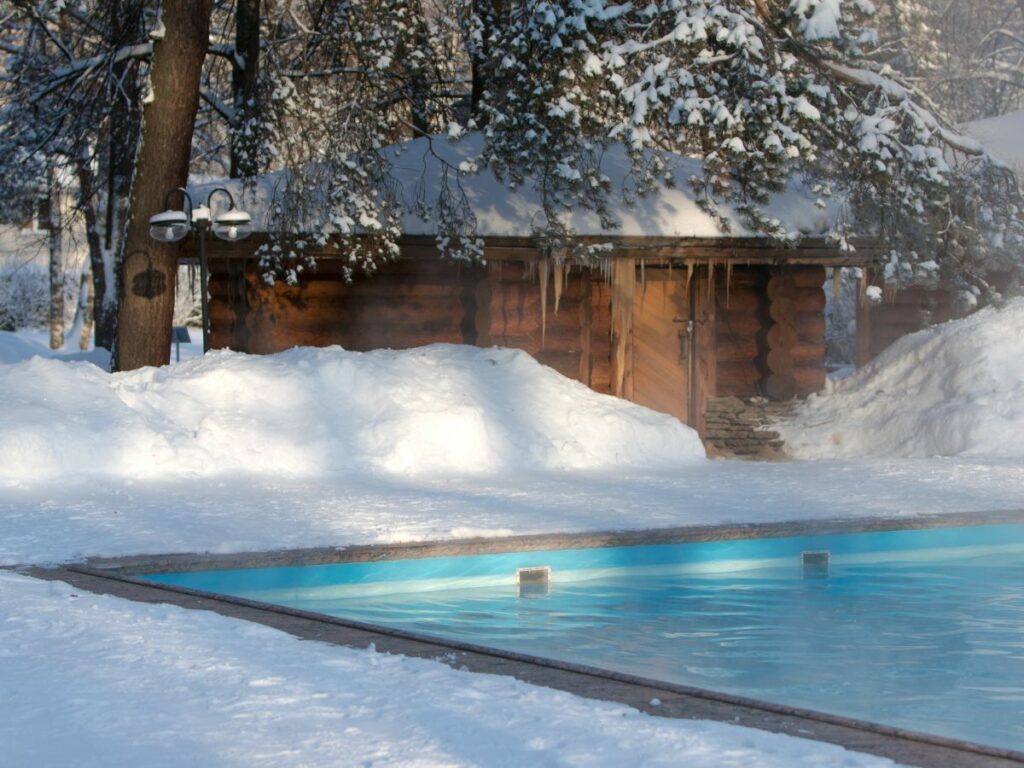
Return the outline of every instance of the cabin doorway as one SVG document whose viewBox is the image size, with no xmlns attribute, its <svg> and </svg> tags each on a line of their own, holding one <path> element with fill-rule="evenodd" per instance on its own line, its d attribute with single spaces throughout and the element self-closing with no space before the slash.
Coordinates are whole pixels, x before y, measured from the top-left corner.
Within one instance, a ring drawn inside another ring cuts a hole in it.
<svg viewBox="0 0 1024 768">
<path fill-rule="evenodd" d="M 714 387 L 715 345 L 714 305 L 707 266 L 692 269 L 648 266 L 638 273 L 633 296 L 631 347 L 631 399 L 638 404 L 672 415 L 703 433 L 705 404 Z"/>
</svg>

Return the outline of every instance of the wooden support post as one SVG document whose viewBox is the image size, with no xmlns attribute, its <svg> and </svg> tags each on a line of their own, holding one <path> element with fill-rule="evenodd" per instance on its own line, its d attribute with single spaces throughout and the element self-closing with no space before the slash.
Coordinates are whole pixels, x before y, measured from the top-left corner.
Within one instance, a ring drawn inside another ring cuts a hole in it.
<svg viewBox="0 0 1024 768">
<path fill-rule="evenodd" d="M 580 340 L 579 345 L 580 351 L 579 374 L 580 381 L 588 386 L 592 385 L 592 374 L 593 366 L 592 362 L 591 339 L 593 319 L 592 271 L 588 268 L 583 268 L 580 272 L 581 288 L 580 311 Z"/>
<path fill-rule="evenodd" d="M 633 305 L 636 277 L 636 267 L 635 260 L 631 258 L 615 258 L 612 271 L 611 319 L 611 394 L 632 400 L 632 323 Z"/>
<path fill-rule="evenodd" d="M 244 260 L 234 260 L 226 262 L 227 269 L 228 297 L 229 310 L 232 318 L 229 344 L 218 344 L 216 323 L 211 319 L 211 342 L 214 347 L 230 346 L 232 349 L 249 352 L 250 334 L 248 323 L 252 299 L 250 292 L 248 272 L 258 269 L 257 263 Z"/>
<path fill-rule="evenodd" d="M 862 268 L 858 291 L 856 309 L 856 340 L 855 363 L 858 368 L 871 361 L 871 350 L 872 328 L 871 306 L 866 294 L 867 289 L 870 284 L 870 276 L 867 268 Z"/>
</svg>

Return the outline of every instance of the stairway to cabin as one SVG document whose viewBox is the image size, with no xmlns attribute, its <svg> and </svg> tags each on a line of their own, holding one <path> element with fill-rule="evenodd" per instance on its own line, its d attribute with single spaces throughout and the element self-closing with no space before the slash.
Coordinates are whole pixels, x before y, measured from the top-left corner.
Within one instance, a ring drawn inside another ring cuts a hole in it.
<svg viewBox="0 0 1024 768">
<path fill-rule="evenodd" d="M 778 433 L 768 428 L 775 420 L 791 413 L 795 405 L 794 401 L 778 402 L 758 397 L 752 398 L 722 397 L 707 400 L 705 415 L 706 431 L 704 441 L 710 456 L 771 460 L 786 459 L 783 442 Z"/>
</svg>

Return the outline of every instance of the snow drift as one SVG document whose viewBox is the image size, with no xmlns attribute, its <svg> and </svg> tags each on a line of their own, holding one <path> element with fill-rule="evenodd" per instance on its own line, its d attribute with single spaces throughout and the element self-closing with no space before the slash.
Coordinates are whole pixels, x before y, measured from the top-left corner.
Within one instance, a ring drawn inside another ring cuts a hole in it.
<svg viewBox="0 0 1024 768">
<path fill-rule="evenodd" d="M 109 352 L 104 349 L 94 349 L 84 352 L 72 349 L 51 350 L 47 347 L 38 344 L 18 333 L 4 331 L 0 331 L 0 364 L 7 364 L 20 362 L 36 357 L 59 359 L 66 361 L 84 361 L 91 362 L 105 369 L 109 368 L 110 358 Z"/>
<path fill-rule="evenodd" d="M 823 394 L 810 397 L 793 418 L 779 425 L 790 454 L 800 458 L 872 456 L 916 457 L 961 455 L 1024 458 L 1024 299 L 1015 299 L 1001 309 L 987 308 L 971 316 L 930 328 L 900 339 L 867 366 L 846 379 L 831 384 Z"/>
<path fill-rule="evenodd" d="M 0 480 L 16 483 L 45 482 L 66 475 L 168 478 L 246 473 L 297 476 L 365 470 L 406 474 L 453 474 L 560 469 L 602 469 L 631 466 L 678 466 L 701 459 L 705 453 L 695 432 L 671 417 L 598 393 L 543 366 L 522 351 L 437 345 L 406 351 L 349 352 L 339 348 L 299 348 L 266 357 L 224 351 L 172 366 L 111 375 L 92 365 L 36 358 L 0 369 Z"/>
</svg>

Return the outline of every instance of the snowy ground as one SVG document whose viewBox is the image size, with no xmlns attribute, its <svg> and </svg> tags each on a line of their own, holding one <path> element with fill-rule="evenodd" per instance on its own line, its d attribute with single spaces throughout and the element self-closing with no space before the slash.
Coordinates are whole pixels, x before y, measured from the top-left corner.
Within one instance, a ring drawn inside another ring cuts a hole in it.
<svg viewBox="0 0 1024 768">
<path fill-rule="evenodd" d="M 174 481 L 66 481 L 25 488 L 0 486 L 0 564 L 62 562 L 98 555 L 182 552 L 229 552 L 529 533 L 653 528 L 697 524 L 992 511 L 1024 508 L 1024 461 L 934 459 L 893 461 L 871 460 L 768 464 L 714 461 L 672 472 L 522 473 L 497 477 L 431 478 L 394 478 L 346 476 L 311 478 L 239 477 Z"/>
<path fill-rule="evenodd" d="M 49 330 L 44 328 L 24 328 L 12 333 L 0 331 L 0 364 L 21 362 L 34 356 L 50 359 L 59 359 L 67 362 L 80 360 L 90 362 L 105 369 L 109 367 L 109 353 L 101 349 L 91 349 L 84 352 L 72 345 L 67 345 L 61 350 L 50 350 L 48 346 Z M 200 356 L 202 352 L 201 328 L 189 327 L 191 342 L 182 344 L 177 347 L 172 345 L 170 361 L 185 361 Z"/>
<path fill-rule="evenodd" d="M 1016 509 L 1024 498 L 1024 459 L 1008 455 L 892 460 L 871 459 L 770 464 L 706 461 L 695 448 L 693 434 L 668 418 L 584 390 L 518 355 L 442 347 L 410 354 L 289 353 L 264 360 L 225 354 L 149 372 L 112 376 L 87 363 L 27 359 L 23 341 L 0 333 L 0 455 L 0 564 L 57 563 L 94 555 L 247 550 L 541 532 L 647 528 L 694 524 Z M 0 571 L 0 734 L 5 766 L 208 765 L 495 765 L 882 766 L 889 762 L 809 742 L 724 725 L 666 720 L 501 678 L 457 672 L 437 663 L 324 646 L 223 617 L 72 592 L 70 588 Z M 515 371 L 520 386 L 498 386 L 506 371 Z M 454 435 L 472 440 L 473 451 L 458 451 Z"/>
<path fill-rule="evenodd" d="M 74 592 L 67 586 L 0 572 L 0 738 L 6 768 L 139 765 L 149 768 L 188 766 L 505 766 L 687 766 L 691 768 L 786 768 L 836 766 L 881 768 L 891 761 L 846 752 L 836 747 L 724 724 L 660 719 L 623 706 L 592 701 L 501 677 L 456 671 L 440 663 L 306 642 L 267 628 L 211 614 Z"/>
</svg>

